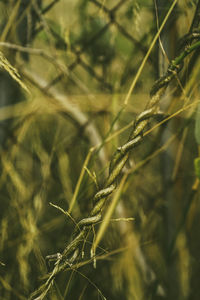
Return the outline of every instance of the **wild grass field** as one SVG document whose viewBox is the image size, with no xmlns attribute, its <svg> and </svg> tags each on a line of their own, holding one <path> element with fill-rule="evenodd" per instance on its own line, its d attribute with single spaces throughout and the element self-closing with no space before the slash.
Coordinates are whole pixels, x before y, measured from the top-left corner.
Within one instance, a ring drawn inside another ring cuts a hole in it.
<svg viewBox="0 0 200 300">
<path fill-rule="evenodd" d="M 81 0 L 1 0 L 0 5 L 0 255 L 0 300 L 43 300 L 94 300 L 98 299 L 115 300 L 200 300 L 199 278 L 200 274 L 200 202 L 199 186 L 200 172 L 200 115 L 199 97 L 200 61 L 200 1 L 190 0 L 140 0 Z"/>
</svg>

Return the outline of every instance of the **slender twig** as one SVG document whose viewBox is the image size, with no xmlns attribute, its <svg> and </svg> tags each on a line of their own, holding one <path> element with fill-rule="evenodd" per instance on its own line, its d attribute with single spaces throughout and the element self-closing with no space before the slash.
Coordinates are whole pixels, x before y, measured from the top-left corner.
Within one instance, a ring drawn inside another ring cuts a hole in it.
<svg viewBox="0 0 200 300">
<path fill-rule="evenodd" d="M 47 82 L 37 74 L 34 73 L 27 70 L 23 69 L 22 73 L 25 78 L 35 86 L 44 94 L 49 97 L 49 101 L 51 100 L 52 104 L 56 104 L 55 105 L 56 110 L 64 112 L 68 115 L 71 120 L 73 120 L 76 125 L 84 129 L 84 133 L 85 135 L 91 143 L 91 146 L 95 147 L 96 146 L 100 144 L 101 144 L 101 138 L 97 130 L 94 125 L 89 122 L 85 114 L 80 111 L 77 107 L 73 106 L 69 100 L 68 100 L 67 96 L 63 94 L 58 92 L 55 88 L 48 89 L 48 92 L 45 88 L 47 84 Z M 104 150 L 102 149 L 103 150 L 99 153 L 99 157 L 102 165 L 104 166 L 106 162 L 106 159 Z"/>
<path fill-rule="evenodd" d="M 146 110 L 137 117 L 136 118 L 128 140 L 122 147 L 118 147 L 112 158 L 110 163 L 109 174 L 103 188 L 101 189 L 94 195 L 93 200 L 94 206 L 88 217 L 81 220 L 77 225 L 75 229 L 74 237 L 64 250 L 55 263 L 55 267 L 42 288 L 42 294 L 40 290 L 38 291 L 39 295 L 37 299 L 44 299 L 43 295 L 47 293 L 53 284 L 56 276 L 70 265 L 75 264 L 78 256 L 80 245 L 90 230 L 92 225 L 94 225 L 101 220 L 101 215 L 107 199 L 109 195 L 111 195 L 117 186 L 117 178 L 122 174 L 122 170 L 128 159 L 131 151 L 140 144 L 144 135 L 144 131 L 150 120 L 158 111 L 159 107 L 159 102 L 165 92 L 166 89 L 169 84 L 181 69 L 183 65 L 185 57 L 189 55 L 192 52 L 200 48 L 200 41 L 187 45 L 186 45 L 182 52 L 171 62 L 165 75 L 158 80 L 151 89 L 151 97 L 149 102 L 146 107 Z"/>
</svg>

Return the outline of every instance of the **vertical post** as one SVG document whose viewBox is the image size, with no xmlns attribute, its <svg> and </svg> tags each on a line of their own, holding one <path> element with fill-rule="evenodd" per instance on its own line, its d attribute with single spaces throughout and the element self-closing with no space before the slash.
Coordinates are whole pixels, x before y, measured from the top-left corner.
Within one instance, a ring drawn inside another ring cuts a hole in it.
<svg viewBox="0 0 200 300">
<path fill-rule="evenodd" d="M 166 250 L 165 256 L 168 276 L 167 281 L 167 291 L 166 291 L 168 299 L 180 299 L 180 294 L 177 270 L 175 263 L 172 258 L 168 261 L 168 250 L 170 246 L 171 242 L 173 238 L 176 226 L 176 194 L 171 180 L 173 171 L 173 166 L 174 164 L 173 159 L 175 152 L 176 145 L 172 144 L 166 151 L 162 153 L 161 160 L 161 170 L 163 186 L 163 200 L 166 207 L 164 218 L 164 224 L 166 224 L 165 231 L 166 229 L 166 242 L 165 246 Z M 160 39 L 158 43 L 158 76 L 160 77 L 166 73 L 168 65 L 172 58 L 175 57 L 176 41 L 177 40 L 176 33 L 176 9 L 175 9 L 168 20 L 164 29 L 161 34 Z M 158 23 L 161 24 L 163 17 L 166 13 L 169 8 L 171 1 L 159 0 L 154 0 L 156 1 L 158 17 Z M 164 130 L 162 135 L 161 144 L 164 145 L 172 135 L 174 131 L 173 119 Z M 161 107 L 166 112 L 169 107 L 173 97 L 166 92 Z"/>
</svg>

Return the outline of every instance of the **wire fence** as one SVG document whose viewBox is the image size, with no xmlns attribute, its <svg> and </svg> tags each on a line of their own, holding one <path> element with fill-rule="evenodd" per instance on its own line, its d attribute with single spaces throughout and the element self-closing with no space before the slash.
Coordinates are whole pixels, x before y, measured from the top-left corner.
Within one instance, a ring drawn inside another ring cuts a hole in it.
<svg viewBox="0 0 200 300">
<path fill-rule="evenodd" d="M 101 290 L 114 299 L 157 299 L 186 299 L 198 281 L 199 269 L 195 269 L 189 279 L 190 260 L 195 243 L 187 244 L 192 235 L 188 228 L 196 228 L 192 221 L 193 215 L 197 220 L 200 214 L 193 212 L 197 206 L 198 187 L 191 188 L 195 176 L 191 167 L 194 157 L 195 142 L 192 138 L 194 116 L 190 111 L 197 103 L 195 97 L 199 47 L 199 6 L 192 1 L 179 1 L 160 36 L 158 31 L 171 4 L 178 1 L 171 1 L 163 6 L 163 1 L 156 1 L 154 6 L 147 1 L 98 1 L 94 0 L 74 1 L 25 1 L 13 1 L 12 16 L 2 27 L 0 46 L 5 50 L 5 55 L 16 65 L 24 81 L 31 90 L 31 95 L 15 94 L 16 103 L 9 107 L 0 108 L 0 117 L 9 133 L 2 142 L 0 187 L 2 192 L 0 265 L 7 267 L 0 273 L 1 291 L 5 300 L 14 297 L 25 300 L 35 290 L 30 298 L 37 299 L 68 297 L 79 300 L 85 293 L 87 299 L 105 298 Z M 139 114 L 133 118 L 135 102 L 128 105 L 129 111 L 120 106 L 113 110 L 115 93 L 121 93 L 117 103 L 124 104 L 123 94 L 129 95 L 137 73 L 155 35 L 157 39 L 157 47 L 152 50 L 134 91 L 134 98 L 139 91 Z M 86 99 L 91 93 L 92 105 L 103 101 L 109 94 L 107 111 L 91 108 Z M 178 150 L 172 151 L 174 164 L 172 176 L 164 178 L 170 164 L 168 148 L 175 142 Z M 169 47 L 179 50 L 170 62 L 170 53 L 164 53 L 162 48 L 165 38 L 175 43 Z M 85 105 L 79 101 L 80 106 L 73 105 L 73 95 L 86 94 Z M 173 128 L 167 125 L 180 114 L 189 111 L 178 125 Z M 167 94 L 165 100 L 170 100 L 169 110 L 160 109 L 161 98 Z M 169 57 L 168 67 L 163 75 L 152 85 L 160 72 L 161 64 L 165 64 Z M 118 201 L 117 219 L 110 219 Z M 5 92 L 13 90 L 4 86 L 0 91 L 2 100 Z M 179 48 L 176 47 L 179 35 L 184 35 Z M 165 129 L 171 129 L 169 136 L 164 140 Z M 44 275 L 43 284 L 38 283 L 38 276 Z M 49 265 L 44 262 L 45 255 L 53 263 Z M 114 254 L 118 253 L 113 261 L 105 260 Z M 119 227 L 111 226 L 114 221 L 120 223 Z M 174 196 L 177 207 L 171 205 Z M 189 151 L 183 146 L 186 139 Z M 114 132 L 122 124 L 127 126 Z M 165 61 L 159 60 L 160 51 Z M 99 244 L 104 234 L 106 241 Z M 181 274 L 174 285 L 177 273 Z M 199 254 L 194 254 L 195 259 L 199 260 Z M 112 205 L 107 204 L 108 196 Z M 132 149 L 137 156 L 132 157 Z M 150 132 L 153 138 L 149 139 Z"/>
<path fill-rule="evenodd" d="M 69 71 L 75 71 L 80 67 L 87 75 L 89 81 L 96 81 L 101 89 L 105 90 L 105 92 L 112 92 L 116 91 L 116 74 L 117 74 L 121 92 L 124 84 L 128 85 L 131 78 L 136 71 L 139 63 L 138 57 L 141 58 L 146 54 L 148 48 L 147 38 L 149 41 L 152 36 L 154 28 L 142 28 L 143 32 L 141 32 L 141 24 L 137 24 L 139 21 L 141 8 L 137 2 L 133 1 L 120 1 L 107 7 L 105 3 L 101 3 L 96 1 L 84 1 L 79 7 L 79 18 L 74 30 L 69 33 L 69 39 L 68 43 L 51 28 L 52 33 L 58 44 L 65 48 L 69 55 L 69 59 L 67 63 L 67 67 Z M 54 78 L 48 85 L 47 89 L 51 87 L 60 81 L 64 77 L 63 72 Z M 156 68 L 154 56 L 152 53 L 148 59 L 150 65 Z M 149 11 L 144 9 L 144 13 L 150 18 Z M 137 59 L 133 59 L 133 53 Z"/>
</svg>

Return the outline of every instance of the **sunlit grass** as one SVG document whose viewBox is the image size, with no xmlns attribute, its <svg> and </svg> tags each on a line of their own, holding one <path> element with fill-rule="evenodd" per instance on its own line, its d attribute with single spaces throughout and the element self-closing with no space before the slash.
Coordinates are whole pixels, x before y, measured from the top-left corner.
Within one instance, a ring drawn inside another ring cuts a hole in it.
<svg viewBox="0 0 200 300">
<path fill-rule="evenodd" d="M 1 29 L 1 51 L 0 64 L 21 87 L 21 94 L 0 108 L 0 119 L 5 135 L 2 139 L 0 151 L 0 186 L 1 190 L 0 233 L 0 299 L 28 299 L 33 291 L 41 290 L 40 299 L 170 299 L 199 299 L 198 279 L 199 243 L 199 182 L 195 174 L 193 162 L 199 155 L 194 133 L 195 113 L 200 100 L 198 88 L 199 59 L 190 67 L 191 54 L 186 60 L 183 72 L 177 76 L 161 101 L 162 110 L 159 116 L 153 118 L 143 134 L 142 144 L 130 155 L 128 162 L 117 180 L 118 187 L 105 204 L 102 219 L 93 226 L 82 242 L 78 258 L 73 265 L 68 264 L 65 271 L 60 273 L 47 295 L 43 285 L 55 266 L 55 261 L 44 259 L 57 253 L 61 253 L 74 237 L 73 232 L 81 219 L 87 218 L 95 205 L 92 201 L 93 195 L 104 186 L 108 176 L 109 163 L 116 149 L 127 141 L 135 116 L 143 112 L 150 98 L 149 91 L 157 76 L 156 69 L 151 60 L 156 54 L 154 47 L 161 31 L 165 32 L 165 19 L 157 32 L 156 22 L 141 30 L 143 35 L 132 33 L 134 39 L 127 37 L 131 30 L 133 17 L 128 17 L 137 9 L 128 2 L 118 8 L 114 17 L 127 33 L 122 33 L 115 22 L 107 27 L 113 39 L 107 41 L 109 50 L 116 49 L 111 58 L 98 44 L 92 43 L 94 48 L 89 49 L 79 41 L 84 32 L 81 27 L 84 17 L 86 28 L 90 21 L 97 18 L 97 30 L 110 23 L 109 14 L 105 8 L 116 5 L 115 1 L 102 1 L 100 6 L 90 1 L 81 7 L 80 3 L 68 3 L 74 13 L 73 18 L 74 29 L 65 18 L 65 11 L 58 22 L 56 18 L 57 9 L 68 5 L 62 0 L 55 3 L 47 14 L 40 15 L 40 8 L 28 5 L 18 20 L 17 16 L 21 1 L 17 1 L 9 18 Z M 39 34 L 28 45 L 21 45 L 16 31 L 24 15 L 33 18 L 31 9 L 38 15 L 36 30 L 43 25 Z M 174 13 L 177 23 L 185 17 L 184 29 L 187 34 L 195 6 L 193 2 L 187 12 L 181 2 L 179 15 Z M 152 10 L 147 1 L 138 2 L 137 15 L 152 17 Z M 166 10 L 167 19 L 178 1 L 173 1 L 171 9 Z M 11 11 L 11 3 L 1 4 L 6 10 Z M 54 85 L 48 86 L 57 76 L 61 76 Z M 28 60 L 22 58 L 21 52 L 28 54 Z M 102 57 L 94 57 L 101 50 Z M 127 50 L 122 42 L 127 39 Z M 143 48 L 148 47 L 146 57 Z M 167 97 L 171 101 L 166 108 Z M 123 85 L 124 75 L 128 78 Z M 92 29 L 87 27 L 89 34 Z"/>
</svg>

